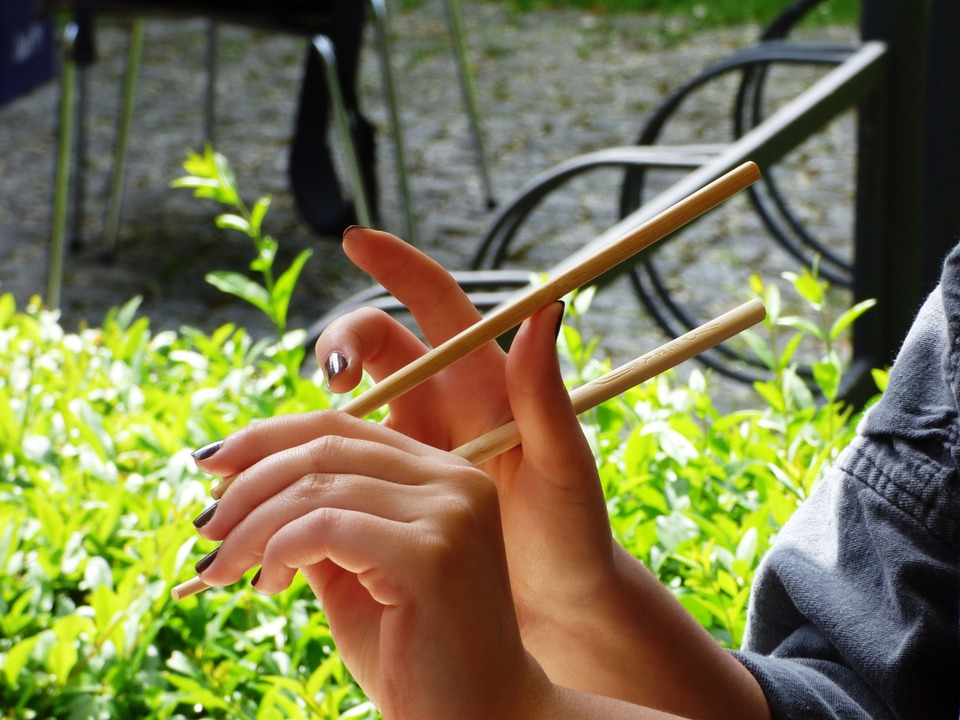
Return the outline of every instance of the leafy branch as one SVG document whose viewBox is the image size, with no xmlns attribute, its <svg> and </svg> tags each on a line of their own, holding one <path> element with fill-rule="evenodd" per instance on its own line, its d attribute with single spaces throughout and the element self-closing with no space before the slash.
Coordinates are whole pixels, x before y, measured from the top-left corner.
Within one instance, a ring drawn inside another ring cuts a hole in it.
<svg viewBox="0 0 960 720">
<path fill-rule="evenodd" d="M 210 199 L 233 209 L 218 216 L 215 221 L 219 228 L 240 231 L 252 240 L 256 255 L 248 267 L 262 276 L 262 284 L 240 273 L 229 271 L 212 271 L 205 276 L 207 282 L 222 291 L 241 298 L 266 314 L 276 329 L 279 338 L 283 338 L 287 330 L 287 317 L 291 297 L 300 273 L 313 251 L 306 249 L 301 251 L 287 269 L 275 278 L 274 265 L 278 248 L 277 241 L 262 231 L 263 221 L 271 201 L 269 196 L 262 196 L 248 209 L 239 194 L 234 173 L 227 159 L 207 145 L 202 155 L 191 152 L 182 165 L 188 174 L 171 182 L 172 187 L 193 189 L 195 197 Z"/>
</svg>

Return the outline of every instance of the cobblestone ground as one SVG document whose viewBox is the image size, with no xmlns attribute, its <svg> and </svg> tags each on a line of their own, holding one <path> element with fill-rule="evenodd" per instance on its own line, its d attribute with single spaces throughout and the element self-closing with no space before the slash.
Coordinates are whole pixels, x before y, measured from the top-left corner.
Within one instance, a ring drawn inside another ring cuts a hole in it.
<svg viewBox="0 0 960 720">
<path fill-rule="evenodd" d="M 104 22 L 98 31 L 99 59 L 89 72 L 88 156 L 82 246 L 68 256 L 61 304 L 64 325 L 97 324 L 108 308 L 138 294 L 144 297 L 142 308 L 156 329 L 193 325 L 206 330 L 233 321 L 260 333 L 269 330 L 256 311 L 210 287 L 202 278 L 212 269 L 245 270 L 251 251 L 246 239 L 214 228 L 215 205 L 169 187 L 187 152 L 202 145 L 205 23 L 155 20 L 148 24 L 127 173 L 118 254 L 105 263 L 98 247 L 111 164 L 111 146 L 128 34 L 125 24 Z M 671 90 L 713 60 L 755 39 L 756 27 L 693 33 L 685 22 L 641 15 L 609 17 L 551 11 L 514 14 L 500 5 L 482 3 L 464 7 L 496 198 L 503 206 L 537 173 L 580 153 L 634 142 L 643 122 Z M 304 247 L 315 248 L 291 307 L 291 324 L 306 326 L 334 304 L 368 283 L 342 258 L 335 238 L 317 238 L 297 217 L 287 188 L 286 158 L 305 45 L 303 40 L 226 26 L 222 30 L 215 147 L 233 163 L 244 197 L 273 196 L 266 230 L 281 242 L 281 266 Z M 395 13 L 390 22 L 420 246 L 450 268 L 465 268 L 494 214 L 485 204 L 440 1 Z M 52 83 L 0 110 L 0 287 L 23 305 L 33 293 L 45 293 L 59 87 Z M 748 277 L 755 272 L 772 281 L 796 263 L 770 240 L 741 196 L 664 247 L 657 261 L 672 292 L 694 316 L 704 320 L 743 301 Z M 783 166 L 782 187 L 808 228 L 843 255 L 850 252 L 854 120 L 843 116 L 795 152 Z M 604 170 L 572 183 L 535 213 L 518 239 L 519 264 L 532 270 L 548 267 L 616 220 L 620 174 Z M 623 280 L 598 295 L 585 330 L 602 336 L 602 350 L 619 362 L 664 341 Z M 378 127 L 383 227 L 403 236 L 405 231 L 375 56 L 370 42 L 363 63 L 362 94 L 366 111 Z M 723 82 L 691 99 L 664 139 L 682 142 L 722 142 L 729 138 L 727 117 L 735 85 Z M 773 75 L 770 105 L 792 97 L 816 75 L 800 70 Z M 817 29 L 817 36 L 852 40 L 846 29 Z M 651 178 L 655 186 L 671 178 Z"/>
</svg>

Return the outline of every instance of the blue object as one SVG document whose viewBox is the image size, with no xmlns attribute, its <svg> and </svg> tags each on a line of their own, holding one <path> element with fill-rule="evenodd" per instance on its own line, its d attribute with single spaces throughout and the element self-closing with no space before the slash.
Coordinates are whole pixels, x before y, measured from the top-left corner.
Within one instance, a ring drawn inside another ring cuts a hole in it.
<svg viewBox="0 0 960 720">
<path fill-rule="evenodd" d="M 34 89 L 51 78 L 53 74 L 53 52 L 52 23 L 48 20 L 38 18 L 35 3 L 30 0 L 0 0 L 0 107 Z"/>
</svg>

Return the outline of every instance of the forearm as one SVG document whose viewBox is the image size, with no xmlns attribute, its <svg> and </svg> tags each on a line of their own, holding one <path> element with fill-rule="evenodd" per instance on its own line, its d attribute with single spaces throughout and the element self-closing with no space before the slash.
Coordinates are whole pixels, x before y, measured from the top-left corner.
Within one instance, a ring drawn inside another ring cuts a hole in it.
<svg viewBox="0 0 960 720">
<path fill-rule="evenodd" d="M 524 716 L 524 720 L 594 720 L 601 717 L 607 720 L 688 720 L 692 717 L 703 718 L 708 715 L 685 716 L 630 703 L 626 701 L 579 691 L 561 686 L 554 686 L 539 702 L 534 712 Z"/>
<path fill-rule="evenodd" d="M 621 548 L 617 547 L 610 578 L 587 605 L 571 609 L 569 615 L 550 633 L 554 639 L 529 637 L 529 644 L 553 681 L 589 693 L 698 718 L 768 719 L 767 703 L 754 677 L 734 658 L 722 649 L 645 567 Z"/>
</svg>

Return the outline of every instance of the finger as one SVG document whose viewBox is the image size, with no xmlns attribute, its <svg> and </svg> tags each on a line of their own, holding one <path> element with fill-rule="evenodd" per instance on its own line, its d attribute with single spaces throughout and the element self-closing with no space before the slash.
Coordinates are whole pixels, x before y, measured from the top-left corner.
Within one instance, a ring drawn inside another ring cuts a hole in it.
<svg viewBox="0 0 960 720">
<path fill-rule="evenodd" d="M 328 385 L 335 392 L 348 392 L 359 384 L 365 370 L 378 382 L 428 352 L 423 342 L 398 321 L 382 311 L 370 308 L 363 308 L 340 317 L 331 323 L 318 338 L 315 348 L 317 358 L 324 370 Z"/>
<path fill-rule="evenodd" d="M 358 267 L 370 275 L 411 311 L 428 341 L 435 346 L 447 340 L 480 319 L 480 313 L 446 269 L 425 254 L 389 233 L 354 227 L 344 234 L 343 248 L 350 260 Z"/>
<path fill-rule="evenodd" d="M 557 303 L 532 317 L 517 335 L 508 358 L 508 395 L 521 438 L 522 458 L 525 466 L 532 469 L 516 487 L 500 488 L 504 494 L 515 492 L 527 495 L 524 507 L 535 506 L 557 522 L 542 525 L 543 532 L 556 536 L 548 542 L 557 543 L 579 533 L 580 546 L 609 545 L 609 522 L 601 485 L 598 480 L 595 461 L 563 383 L 555 347 L 556 330 L 561 311 Z"/>
<path fill-rule="evenodd" d="M 563 307 L 562 303 L 554 303 L 532 317 L 522 326 L 513 343 L 507 361 L 507 387 L 511 408 L 520 432 L 524 458 L 537 466 L 568 465 L 572 461 L 582 465 L 587 459 L 593 468 L 593 461 L 563 381 L 556 351 L 557 329 L 562 318 Z"/>
<path fill-rule="evenodd" d="M 223 586 L 233 584 L 250 569 L 260 564 L 270 539 L 284 527 L 304 516 L 324 508 L 355 511 L 400 522 L 409 522 L 416 518 L 427 508 L 437 505 L 438 492 L 435 487 L 402 486 L 369 477 L 331 473 L 307 476 L 265 501 L 233 526 L 219 547 L 214 561 L 202 570 L 201 577 L 208 585 Z"/>
<path fill-rule="evenodd" d="M 264 459 L 290 449 L 305 445 L 327 435 L 336 435 L 379 442 L 401 448 L 412 453 L 426 452 L 426 448 L 412 440 L 379 425 L 353 417 L 337 411 L 325 410 L 298 414 L 280 415 L 254 422 L 232 434 L 216 445 L 215 451 L 197 458 L 198 467 L 205 472 L 222 477 L 233 477 L 232 484 L 242 480 L 241 473 Z"/>
<path fill-rule="evenodd" d="M 454 458 L 412 441 L 399 434 L 388 432 L 369 432 L 368 437 L 381 436 L 395 444 L 328 434 L 304 444 L 272 455 L 237 475 L 230 488 L 217 505 L 215 510 L 198 529 L 203 537 L 219 541 L 236 530 L 238 525 L 260 515 L 267 509 L 283 514 L 289 511 L 283 506 L 296 507 L 302 505 L 343 502 L 342 496 L 351 493 L 362 498 L 364 489 L 375 496 L 378 486 L 429 484 L 442 468 L 453 467 Z M 430 459 L 430 455 L 443 458 L 442 464 Z M 366 479 L 367 486 L 361 485 L 361 479 Z"/>
<path fill-rule="evenodd" d="M 395 604 L 401 599 L 396 589 L 391 590 L 384 567 L 391 567 L 396 577 L 413 577 L 413 572 L 405 571 L 413 552 L 398 552 L 398 548 L 410 548 L 417 538 L 411 525 L 360 512 L 335 508 L 320 508 L 300 517 L 279 529 L 271 538 L 266 548 L 256 588 L 262 592 L 272 594 L 288 588 L 297 570 L 327 560 L 355 575 L 374 600 L 383 605 Z M 322 586 L 318 595 L 320 602 L 324 604 L 326 588 Z"/>
</svg>

